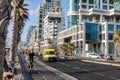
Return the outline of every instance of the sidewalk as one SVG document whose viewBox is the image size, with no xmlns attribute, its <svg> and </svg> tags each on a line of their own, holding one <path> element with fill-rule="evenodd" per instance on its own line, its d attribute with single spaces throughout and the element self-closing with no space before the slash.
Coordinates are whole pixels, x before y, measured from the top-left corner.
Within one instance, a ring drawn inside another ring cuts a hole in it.
<svg viewBox="0 0 120 80">
<path fill-rule="evenodd" d="M 15 60 L 16 58 L 15 62 L 16 60 L 15 65 L 15 69 L 14 80 L 24 80 L 24 78 L 22 74 L 21 67 L 18 56 L 16 56 Z"/>
<path fill-rule="evenodd" d="M 13 80 L 24 80 L 24 78 L 22 74 L 21 67 L 21 65 L 20 65 L 18 56 L 16 56 L 15 61 L 15 65 L 14 63 L 15 67 L 15 70 L 14 75 L 13 72 L 12 73 L 9 68 L 9 71 L 4 71 L 3 77 L 4 76 L 3 80 L 6 80 L 7 77 L 5 77 L 9 75 L 13 75 L 13 76 Z M 10 67 L 9 59 L 9 55 L 7 55 L 5 56 L 7 63 L 8 67 Z"/>
</svg>

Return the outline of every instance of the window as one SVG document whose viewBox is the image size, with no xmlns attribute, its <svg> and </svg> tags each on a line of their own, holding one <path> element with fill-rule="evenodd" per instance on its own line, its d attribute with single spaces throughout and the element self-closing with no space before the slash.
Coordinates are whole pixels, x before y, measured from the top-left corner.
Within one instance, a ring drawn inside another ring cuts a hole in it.
<svg viewBox="0 0 120 80">
<path fill-rule="evenodd" d="M 38 36 L 40 40 L 41 36 L 41 35 Z"/>
<path fill-rule="evenodd" d="M 114 31 L 114 25 L 110 25 L 109 23 L 108 27 L 108 31 Z"/>
<path fill-rule="evenodd" d="M 102 40 L 102 34 L 99 34 L 99 39 Z"/>
<path fill-rule="evenodd" d="M 87 6 L 86 5 L 82 5 L 82 9 L 87 9 Z"/>
<path fill-rule="evenodd" d="M 114 7 L 113 6 L 109 6 L 109 9 L 113 9 Z"/>
<path fill-rule="evenodd" d="M 113 39 L 113 33 L 109 33 L 108 35 L 108 39 L 111 40 Z"/>
<path fill-rule="evenodd" d="M 101 33 L 102 29 L 102 25 L 99 26 L 99 30 Z"/>
<path fill-rule="evenodd" d="M 109 0 L 109 4 L 114 4 L 114 0 Z"/>
<path fill-rule="evenodd" d="M 103 3 L 107 3 L 107 0 L 103 0 Z"/>
<path fill-rule="evenodd" d="M 116 30 L 120 30 L 120 25 L 117 25 L 116 28 Z"/>
<path fill-rule="evenodd" d="M 94 4 L 94 0 L 89 0 L 89 4 Z"/>
<path fill-rule="evenodd" d="M 76 15 L 71 15 L 73 16 L 68 16 L 68 28 L 73 27 L 71 26 L 77 25 L 77 20 L 78 16 Z"/>
<path fill-rule="evenodd" d="M 42 20 L 39 20 L 40 23 L 42 23 Z"/>
<path fill-rule="evenodd" d="M 99 33 L 98 27 L 99 29 L 99 24 L 90 23 L 86 23 L 86 40 L 99 40 L 99 36 L 98 33 L 99 35 L 98 31 Z"/>
<path fill-rule="evenodd" d="M 110 42 L 109 43 L 109 54 L 114 54 L 114 43 Z"/>
<path fill-rule="evenodd" d="M 77 11 L 78 9 L 77 10 L 78 6 L 78 2 L 79 4 L 78 0 L 68 0 L 68 5 L 69 3 L 68 7 L 68 11 Z"/>
<path fill-rule="evenodd" d="M 103 9 L 106 10 L 107 10 L 107 5 L 103 5 Z"/>
<path fill-rule="evenodd" d="M 42 18 L 42 15 L 40 15 L 40 18 Z"/>
<path fill-rule="evenodd" d="M 39 28 L 42 28 L 42 25 L 39 25 Z"/>
<path fill-rule="evenodd" d="M 87 0 L 82 0 L 82 3 L 87 3 Z"/>
<path fill-rule="evenodd" d="M 89 9 L 94 8 L 93 6 L 89 6 Z"/>
</svg>

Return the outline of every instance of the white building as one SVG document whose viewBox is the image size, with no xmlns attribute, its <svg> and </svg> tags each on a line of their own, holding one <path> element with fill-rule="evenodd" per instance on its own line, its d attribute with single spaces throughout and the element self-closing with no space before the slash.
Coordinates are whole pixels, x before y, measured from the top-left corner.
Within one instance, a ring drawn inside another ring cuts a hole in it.
<svg viewBox="0 0 120 80">
<path fill-rule="evenodd" d="M 86 51 L 97 52 L 98 52 L 105 55 L 105 56 L 108 55 L 116 56 L 117 52 L 116 47 L 112 39 L 113 39 L 113 35 L 116 30 L 120 29 L 120 5 L 119 7 L 120 1 L 118 0 L 69 0 L 68 5 L 69 5 L 68 18 L 68 26 L 66 30 L 62 31 L 58 34 L 58 46 L 65 42 L 72 42 L 75 44 L 76 48 L 75 53 L 78 54 L 78 53 L 83 55 L 84 56 L 86 55 Z"/>
<path fill-rule="evenodd" d="M 44 19 L 43 22 L 44 25 L 43 28 L 44 35 L 43 33 L 44 39 L 43 45 L 44 47 L 49 46 L 48 39 L 52 40 L 51 41 L 52 46 L 53 45 L 57 45 L 57 38 L 58 32 L 62 31 L 63 29 L 64 31 L 64 20 L 62 12 L 48 12 L 48 13 Z"/>
</svg>

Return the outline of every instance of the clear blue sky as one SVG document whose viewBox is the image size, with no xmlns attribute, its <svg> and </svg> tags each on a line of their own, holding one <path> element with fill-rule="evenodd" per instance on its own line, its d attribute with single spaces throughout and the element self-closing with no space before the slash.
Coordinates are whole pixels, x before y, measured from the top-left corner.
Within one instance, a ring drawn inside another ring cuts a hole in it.
<svg viewBox="0 0 120 80">
<path fill-rule="evenodd" d="M 28 19 L 24 28 L 23 33 L 21 37 L 22 37 L 21 40 L 26 41 L 26 35 L 28 30 L 31 25 L 35 25 L 36 27 L 37 23 L 38 18 L 37 20 L 38 11 L 37 13 L 38 8 L 38 4 L 40 4 L 42 0 L 25 0 L 25 3 L 29 4 L 28 8 L 30 11 L 29 12 L 30 16 L 29 14 L 29 21 Z M 67 0 L 62 0 L 62 4 L 64 16 L 66 17 L 67 15 Z M 66 18 L 65 17 L 65 19 L 66 19 Z"/>
</svg>

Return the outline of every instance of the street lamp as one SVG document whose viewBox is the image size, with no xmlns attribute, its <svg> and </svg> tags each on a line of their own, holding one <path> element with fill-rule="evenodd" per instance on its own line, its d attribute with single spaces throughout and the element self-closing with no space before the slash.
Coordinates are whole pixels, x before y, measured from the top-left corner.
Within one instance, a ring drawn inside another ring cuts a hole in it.
<svg viewBox="0 0 120 80">
<path fill-rule="evenodd" d="M 75 39 L 76 37 L 75 45 L 75 49 L 76 47 L 75 52 L 75 56 L 76 54 L 78 58 L 78 31 L 79 23 L 69 22 L 70 23 L 77 25 L 76 26 L 76 36 Z"/>
</svg>

